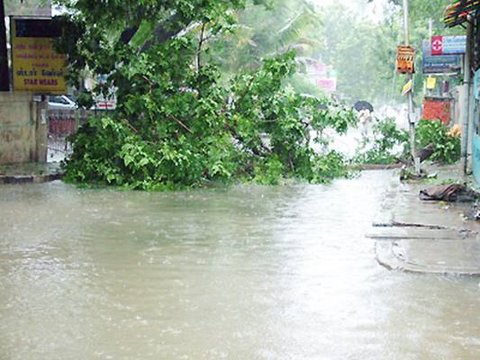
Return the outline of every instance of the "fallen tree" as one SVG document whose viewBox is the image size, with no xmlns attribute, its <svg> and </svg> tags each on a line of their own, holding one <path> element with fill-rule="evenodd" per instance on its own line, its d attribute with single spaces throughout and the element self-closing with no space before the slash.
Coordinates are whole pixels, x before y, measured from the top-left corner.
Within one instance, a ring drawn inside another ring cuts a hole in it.
<svg viewBox="0 0 480 360">
<path fill-rule="evenodd" d="M 287 52 L 274 58 L 264 60 L 262 67 L 251 72 L 238 74 L 225 84 L 219 67 L 202 59 L 209 39 L 230 30 L 233 19 L 229 14 L 245 5 L 243 1 L 153 1 L 101 1 L 79 0 L 67 3 L 70 15 L 57 19 L 69 24 L 68 31 L 58 45 L 69 54 L 72 84 L 80 79 L 85 69 L 95 74 L 108 74 L 107 86 L 117 88 L 117 111 L 90 119 L 72 139 L 74 152 L 65 165 L 66 179 L 71 181 L 126 186 L 137 189 L 170 189 L 182 186 L 197 186 L 213 181 L 228 182 L 238 180 L 274 184 L 285 178 L 293 178 L 315 183 L 325 182 L 347 173 L 342 156 L 334 152 L 316 153 L 311 146 L 314 142 L 322 142 L 321 134 L 328 126 L 342 133 L 356 120 L 351 112 L 328 100 L 303 96 L 284 86 L 284 81 L 295 72 L 294 52 Z M 79 97 L 79 103 L 88 106 L 94 94 L 84 91 Z M 106 88 L 98 87 L 99 93 Z"/>
</svg>

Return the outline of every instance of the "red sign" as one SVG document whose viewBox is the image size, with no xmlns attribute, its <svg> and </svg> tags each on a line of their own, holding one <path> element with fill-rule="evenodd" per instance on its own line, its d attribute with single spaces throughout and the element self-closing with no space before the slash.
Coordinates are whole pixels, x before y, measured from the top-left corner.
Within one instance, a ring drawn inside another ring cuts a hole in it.
<svg viewBox="0 0 480 360">
<path fill-rule="evenodd" d="M 442 55 L 443 53 L 443 36 L 432 36 L 431 43 L 432 56 L 433 55 Z"/>
<path fill-rule="evenodd" d="M 336 92 L 337 88 L 337 79 L 335 78 L 320 78 L 316 80 L 317 85 L 322 89 L 327 92 L 330 93 Z"/>
</svg>

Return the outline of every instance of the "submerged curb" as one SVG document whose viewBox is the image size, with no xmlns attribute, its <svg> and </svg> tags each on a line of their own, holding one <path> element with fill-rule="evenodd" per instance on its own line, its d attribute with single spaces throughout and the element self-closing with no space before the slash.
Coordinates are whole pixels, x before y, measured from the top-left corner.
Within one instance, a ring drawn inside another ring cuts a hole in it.
<svg viewBox="0 0 480 360">
<path fill-rule="evenodd" d="M 404 165 L 400 163 L 396 164 L 385 164 L 387 165 L 381 164 L 363 164 L 355 165 L 354 168 L 365 171 L 372 170 L 386 170 L 401 169 Z"/>
<path fill-rule="evenodd" d="M 25 184 L 34 183 L 32 184 L 44 183 L 62 179 L 64 174 L 61 164 L 56 162 L 50 163 L 28 163 L 5 165 L 0 165 L 0 184 Z"/>
<path fill-rule="evenodd" d="M 376 241 L 375 248 L 377 262 L 389 270 L 403 271 L 409 273 L 417 273 L 443 275 L 468 276 L 480 276 L 480 265 L 476 261 L 468 260 L 460 260 L 455 256 L 441 256 L 432 261 L 418 261 L 421 259 L 410 259 L 408 248 L 416 242 L 418 246 L 418 240 L 408 239 L 393 241 Z M 423 243 L 423 248 L 429 248 L 434 252 L 436 247 L 441 247 L 444 249 L 450 249 L 461 248 L 475 250 L 479 244 L 478 240 L 468 240 L 462 241 L 451 237 L 450 239 L 436 240 L 436 244 Z M 424 239 L 428 242 L 429 239 Z"/>
<path fill-rule="evenodd" d="M 13 184 L 44 183 L 62 179 L 63 175 L 64 174 L 58 173 L 54 174 L 40 175 L 0 175 L 0 184 Z"/>
</svg>

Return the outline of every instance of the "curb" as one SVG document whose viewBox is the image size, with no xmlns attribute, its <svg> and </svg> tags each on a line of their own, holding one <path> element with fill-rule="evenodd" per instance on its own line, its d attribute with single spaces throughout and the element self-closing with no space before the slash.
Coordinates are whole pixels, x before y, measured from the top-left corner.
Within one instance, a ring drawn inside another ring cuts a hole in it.
<svg viewBox="0 0 480 360">
<path fill-rule="evenodd" d="M 441 210 L 432 203 L 418 202 L 416 194 L 418 185 L 409 185 L 405 186 L 393 176 L 391 186 L 386 189 L 381 211 L 374 220 L 369 234 L 365 236 L 375 241 L 375 256 L 377 263 L 389 270 L 411 273 L 424 274 L 469 276 L 480 276 L 480 231 L 477 225 L 464 222 L 456 213 L 462 213 L 462 208 L 453 206 L 449 212 Z"/>
<path fill-rule="evenodd" d="M 472 276 L 476 277 L 480 276 L 480 266 L 473 263 L 466 265 L 459 263 L 446 264 L 444 260 L 435 264 L 418 262 L 409 260 L 408 256 L 402 255 L 402 244 L 419 240 L 404 239 L 395 241 L 376 241 L 375 246 L 376 259 L 379 264 L 389 270 L 394 271 L 399 271 L 408 273 L 427 274 L 441 275 L 464 276 Z M 440 240 L 445 244 L 456 247 L 465 247 L 478 248 L 478 241 L 473 239 L 461 240 L 453 238 L 451 239 Z M 433 239 L 423 239 L 427 242 Z"/>
<path fill-rule="evenodd" d="M 377 170 L 386 170 L 401 169 L 403 166 L 403 164 L 386 164 L 388 165 L 381 164 L 358 164 L 356 165 L 352 165 L 351 169 L 356 170 L 362 171 Z"/>
<path fill-rule="evenodd" d="M 28 184 L 32 183 L 36 184 L 49 182 L 57 180 L 61 180 L 64 174 L 56 173 L 58 174 L 38 175 L 0 175 L 0 184 Z"/>
</svg>

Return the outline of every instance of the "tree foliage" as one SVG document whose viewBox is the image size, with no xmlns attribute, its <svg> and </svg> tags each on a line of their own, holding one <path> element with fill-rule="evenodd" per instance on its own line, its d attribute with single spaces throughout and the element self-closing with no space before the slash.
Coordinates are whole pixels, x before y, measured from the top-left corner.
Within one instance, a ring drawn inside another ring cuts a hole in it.
<svg viewBox="0 0 480 360">
<path fill-rule="evenodd" d="M 323 19 L 324 27 L 322 34 L 324 41 L 324 48 L 320 50 L 323 60 L 336 69 L 338 78 L 338 91 L 352 104 L 357 100 L 381 101 L 392 96 L 395 78 L 395 50 L 399 33 L 398 24 L 386 19 L 380 23 L 376 23 L 369 19 L 360 17 L 356 14 L 349 12 L 346 6 L 336 4 L 326 8 L 327 16 Z"/>
<path fill-rule="evenodd" d="M 313 182 L 323 182 L 346 173 L 342 156 L 332 152 L 320 154 L 313 151 L 311 144 L 322 141 L 321 132 L 329 126 L 341 132 L 356 121 L 353 114 L 324 99 L 301 96 L 284 83 L 296 71 L 295 52 L 288 51 L 263 60 L 259 67 L 248 68 L 225 80 L 219 66 L 207 54 L 209 48 L 206 43 L 212 39 L 222 37 L 234 30 L 235 11 L 246 7 L 244 0 L 220 1 L 216 0 L 188 1 L 183 0 L 101 1 L 78 0 L 66 3 L 71 8 L 70 15 L 59 20 L 69 24 L 68 31 L 58 45 L 69 53 L 74 83 L 86 69 L 95 74 L 108 74 L 107 85 L 117 87 L 117 112 L 90 119 L 73 138 L 74 153 L 66 163 L 67 180 L 125 186 L 137 189 L 167 189 L 182 186 L 197 186 L 213 181 L 251 180 L 263 183 L 277 183 L 283 178 L 295 178 Z M 86 103 L 90 94 L 86 93 L 81 98 Z"/>
<path fill-rule="evenodd" d="M 213 44 L 212 57 L 220 63 L 224 69 L 232 73 L 244 68 L 255 68 L 260 64 L 262 58 L 294 49 L 300 57 L 319 45 L 313 35 L 321 25 L 320 16 L 308 0 L 277 0 L 268 7 L 261 7 L 251 4 L 244 9 L 235 13 L 236 20 L 235 31 L 224 37 L 218 38 Z"/>
<path fill-rule="evenodd" d="M 407 132 L 397 128 L 395 119 L 391 118 L 387 118 L 375 123 L 372 130 L 372 136 L 364 140 L 363 146 L 357 150 L 357 153 L 353 160 L 355 163 L 362 164 L 392 164 L 397 162 L 399 158 L 407 154 L 409 147 L 409 136 Z"/>
<path fill-rule="evenodd" d="M 421 120 L 417 126 L 416 131 L 416 138 L 420 148 L 424 148 L 430 144 L 434 144 L 434 149 L 431 160 L 449 164 L 455 163 L 460 159 L 461 147 L 461 143 L 460 138 L 449 134 L 449 128 L 439 120 L 431 121 L 433 120 Z"/>
<path fill-rule="evenodd" d="M 297 91 L 306 94 L 317 96 L 327 96 L 324 92 L 306 72 L 308 64 L 316 61 L 317 54 L 322 45 L 318 33 L 323 26 L 321 14 L 315 8 L 309 0 L 277 0 L 268 8 L 263 8 L 251 5 L 236 13 L 238 22 L 234 32 L 213 42 L 211 54 L 214 60 L 219 62 L 222 68 L 227 74 L 257 67 L 265 57 L 273 56 L 289 50 L 296 50 L 297 72 L 288 79 L 288 83 Z"/>
<path fill-rule="evenodd" d="M 390 1 L 381 18 L 363 17 L 349 11 L 349 7 L 338 4 L 328 5 L 323 13 L 329 14 L 322 19 L 321 36 L 325 41 L 325 47 L 319 49 L 324 61 L 334 66 L 338 75 L 338 91 L 351 101 L 365 99 L 378 103 L 397 101 L 402 101 L 401 90 L 406 78 L 396 73 L 395 63 L 397 45 L 404 43 L 403 16 L 402 1 Z M 444 11 L 450 0 L 409 0 L 410 36 L 410 42 L 417 51 L 417 56 L 415 80 L 417 94 L 423 89 L 422 58 L 422 41 L 430 38 L 430 22 L 433 35 L 447 35 L 461 33 L 462 29 L 446 29 L 443 21 Z"/>
</svg>

